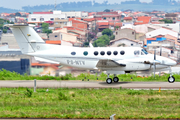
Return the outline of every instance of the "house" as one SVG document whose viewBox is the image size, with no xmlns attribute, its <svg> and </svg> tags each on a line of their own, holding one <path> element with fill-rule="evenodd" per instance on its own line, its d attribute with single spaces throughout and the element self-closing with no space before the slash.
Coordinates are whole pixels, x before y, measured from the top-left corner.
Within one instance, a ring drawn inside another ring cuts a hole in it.
<svg viewBox="0 0 180 120">
<path fill-rule="evenodd" d="M 53 32 L 52 34 L 49 34 L 49 39 L 55 41 L 60 41 L 62 42 L 60 43 L 64 43 L 62 41 L 66 42 L 69 42 L 73 44 L 73 45 L 76 44 L 80 44 L 81 46 L 82 42 L 78 41 L 81 39 L 79 39 L 77 34 L 70 33 L 68 32 L 68 28 L 62 28 L 54 31 Z"/>
<path fill-rule="evenodd" d="M 133 18 L 131 17 L 124 17 L 124 21 L 122 22 L 133 22 Z"/>
<path fill-rule="evenodd" d="M 63 28 L 65 26 L 72 26 L 72 22 L 67 19 L 65 19 L 55 18 L 54 23 L 53 21 L 54 24 L 50 27 L 54 27 L 55 29 L 58 28 Z"/>
<path fill-rule="evenodd" d="M 118 14 L 118 12 L 97 12 L 96 15 L 93 16 L 101 18 L 100 20 L 114 21 L 122 22 L 121 21 L 121 15 Z"/>
<path fill-rule="evenodd" d="M 168 13 L 166 14 L 165 15 L 165 19 L 172 20 L 173 20 L 174 24 L 178 19 L 178 15 L 173 13 Z"/>
<path fill-rule="evenodd" d="M 30 72 L 31 70 L 31 75 L 46 75 L 55 76 L 59 73 L 56 72 L 60 69 L 58 67 L 59 65 L 60 64 L 56 64 L 44 63 L 32 63 L 31 65 L 31 69 Z"/>
<path fill-rule="evenodd" d="M 139 40 L 134 40 L 126 38 L 120 38 L 122 39 L 111 40 L 110 43 L 110 47 L 122 47 L 126 46 L 127 47 L 133 46 L 137 47 L 138 45 L 138 47 L 142 45 L 141 44 Z"/>
<path fill-rule="evenodd" d="M 88 28 L 88 23 L 85 21 L 77 19 L 69 19 L 69 21 L 72 21 L 72 25 L 74 28 L 78 28 L 83 30 L 87 30 Z"/>
<path fill-rule="evenodd" d="M 178 35 L 178 33 L 174 31 L 164 28 L 161 28 L 157 29 L 153 31 L 146 33 L 146 38 L 151 38 L 155 37 L 159 35 L 164 35 L 164 37 L 167 33 L 168 34 L 172 36 L 177 37 Z"/>
<path fill-rule="evenodd" d="M 30 69 L 31 58 L 30 56 L 24 55 L 22 53 L 20 49 L 11 49 L 7 46 L 9 45 L 1 45 L 0 48 L 0 69 L 4 69 L 8 70 L 12 72 L 19 72 L 17 73 L 24 75 L 22 74 L 26 74 L 25 73 L 29 75 L 30 74 L 29 67 Z"/>
<path fill-rule="evenodd" d="M 169 24 L 155 24 L 153 25 L 159 26 L 170 29 L 171 30 L 178 32 L 180 32 L 180 23 L 171 23 Z"/>
<path fill-rule="evenodd" d="M 126 38 L 134 40 L 136 39 L 136 31 L 132 29 L 128 28 L 123 28 L 125 29 L 116 30 L 115 33 L 115 40 L 117 40 L 122 38 Z"/>
<path fill-rule="evenodd" d="M 140 16 L 140 18 L 139 16 L 134 24 L 135 25 L 149 24 L 151 21 L 151 17 L 145 16 Z"/>
</svg>

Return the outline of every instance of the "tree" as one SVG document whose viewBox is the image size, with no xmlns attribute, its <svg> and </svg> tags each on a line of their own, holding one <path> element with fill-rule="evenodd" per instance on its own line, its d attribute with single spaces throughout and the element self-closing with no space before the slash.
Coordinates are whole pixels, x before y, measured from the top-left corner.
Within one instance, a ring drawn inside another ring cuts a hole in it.
<svg viewBox="0 0 180 120">
<path fill-rule="evenodd" d="M 113 34 L 112 30 L 111 30 L 108 28 L 107 28 L 102 31 L 102 35 L 106 35 L 105 34 L 109 36 L 111 36 Z"/>
<path fill-rule="evenodd" d="M 0 28 L 2 31 L 3 28 L 3 24 L 0 24 Z"/>
<path fill-rule="evenodd" d="M 7 33 L 7 29 L 3 29 L 3 33 Z"/>
<path fill-rule="evenodd" d="M 49 28 L 49 24 L 47 23 L 42 23 L 42 29 L 47 30 Z"/>
<path fill-rule="evenodd" d="M 173 23 L 173 20 L 172 19 L 168 20 L 170 19 L 165 19 L 161 20 L 158 21 L 164 21 L 166 23 Z"/>
<path fill-rule="evenodd" d="M 104 47 L 108 45 L 110 41 L 109 36 L 105 35 L 104 35 L 100 37 L 95 41 L 94 40 L 93 46 L 96 47 Z"/>
<path fill-rule="evenodd" d="M 110 10 L 109 9 L 105 9 L 104 12 L 110 12 Z"/>
<path fill-rule="evenodd" d="M 88 47 L 89 46 L 89 42 L 85 42 L 84 45 L 84 47 Z"/>
<path fill-rule="evenodd" d="M 111 35 L 110 38 L 110 40 L 114 40 L 115 39 L 115 35 Z"/>
<path fill-rule="evenodd" d="M 118 30 L 119 28 L 119 26 L 117 26 L 116 25 L 115 30 Z"/>
</svg>

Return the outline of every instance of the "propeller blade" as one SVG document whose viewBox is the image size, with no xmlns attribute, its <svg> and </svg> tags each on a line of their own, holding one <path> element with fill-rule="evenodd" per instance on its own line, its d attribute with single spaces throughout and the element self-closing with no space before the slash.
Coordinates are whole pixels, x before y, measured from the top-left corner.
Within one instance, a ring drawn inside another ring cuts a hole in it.
<svg viewBox="0 0 180 120">
<path fill-rule="evenodd" d="M 162 47 L 161 45 L 160 52 L 160 56 L 162 56 Z"/>
<path fill-rule="evenodd" d="M 154 60 L 156 60 L 156 48 L 154 51 Z"/>
<path fill-rule="evenodd" d="M 153 67 L 154 77 L 155 79 L 155 75 L 156 67 L 155 62 L 153 62 Z"/>
<path fill-rule="evenodd" d="M 155 61 L 156 59 L 156 49 L 154 49 L 154 57 L 153 66 L 154 78 L 155 78 L 156 65 Z"/>
</svg>

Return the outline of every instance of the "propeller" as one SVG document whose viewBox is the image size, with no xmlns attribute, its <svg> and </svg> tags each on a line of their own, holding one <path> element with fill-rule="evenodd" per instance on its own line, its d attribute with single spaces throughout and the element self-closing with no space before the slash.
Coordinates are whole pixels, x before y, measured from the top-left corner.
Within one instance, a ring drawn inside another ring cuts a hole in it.
<svg viewBox="0 0 180 120">
<path fill-rule="evenodd" d="M 162 56 L 162 45 L 160 48 L 160 56 Z"/>
<path fill-rule="evenodd" d="M 154 51 L 154 57 L 153 66 L 154 78 L 155 78 L 156 65 L 155 60 L 156 62 L 156 48 Z"/>
</svg>

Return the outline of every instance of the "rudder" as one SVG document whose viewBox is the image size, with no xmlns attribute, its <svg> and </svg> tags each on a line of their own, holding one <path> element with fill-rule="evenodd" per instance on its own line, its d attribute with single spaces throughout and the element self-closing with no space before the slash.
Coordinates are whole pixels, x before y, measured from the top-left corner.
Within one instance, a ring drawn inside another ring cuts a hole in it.
<svg viewBox="0 0 180 120">
<path fill-rule="evenodd" d="M 44 39 L 43 41 L 42 38 L 37 34 L 33 28 L 33 26 L 31 25 L 18 25 L 8 24 L 10 25 L 6 25 L 6 26 L 11 28 L 12 31 L 19 46 L 23 54 L 26 53 L 31 53 L 35 52 L 35 50 L 31 43 L 44 43 Z"/>
</svg>

